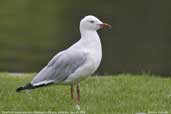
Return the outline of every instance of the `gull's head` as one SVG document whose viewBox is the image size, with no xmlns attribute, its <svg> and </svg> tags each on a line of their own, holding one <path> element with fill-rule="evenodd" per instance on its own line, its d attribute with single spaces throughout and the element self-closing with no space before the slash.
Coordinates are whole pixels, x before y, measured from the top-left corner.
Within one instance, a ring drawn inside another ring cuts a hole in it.
<svg viewBox="0 0 171 114">
<path fill-rule="evenodd" d="M 111 26 L 109 24 L 105 23 L 104 23 L 94 16 L 90 15 L 86 16 L 80 21 L 80 30 L 88 30 L 95 31 L 102 28 L 111 28 Z"/>
</svg>

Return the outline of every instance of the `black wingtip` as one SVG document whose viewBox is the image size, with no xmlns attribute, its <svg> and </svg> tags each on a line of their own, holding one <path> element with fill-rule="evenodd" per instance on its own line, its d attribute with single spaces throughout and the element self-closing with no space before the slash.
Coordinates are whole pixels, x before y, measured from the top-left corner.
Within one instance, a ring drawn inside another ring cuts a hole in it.
<svg viewBox="0 0 171 114">
<path fill-rule="evenodd" d="M 16 89 L 16 92 L 19 92 L 25 89 L 22 87 L 20 87 Z"/>
<path fill-rule="evenodd" d="M 54 84 L 54 82 L 50 82 L 52 83 L 37 85 L 39 86 L 34 86 L 30 83 L 29 83 L 24 86 L 20 87 L 16 89 L 16 92 L 19 92 L 23 90 L 29 89 L 33 89 L 41 87 L 46 86 L 53 84 Z"/>
<path fill-rule="evenodd" d="M 33 89 L 34 88 L 31 83 L 26 84 L 25 86 L 17 88 L 16 91 L 17 92 L 19 92 L 26 89 Z"/>
</svg>

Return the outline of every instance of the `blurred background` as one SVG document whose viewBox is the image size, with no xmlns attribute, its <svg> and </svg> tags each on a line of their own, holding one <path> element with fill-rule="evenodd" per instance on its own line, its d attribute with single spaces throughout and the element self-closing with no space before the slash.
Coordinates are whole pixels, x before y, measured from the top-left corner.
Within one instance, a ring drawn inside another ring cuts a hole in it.
<svg viewBox="0 0 171 114">
<path fill-rule="evenodd" d="M 85 15 L 94 15 L 103 21 L 111 24 L 113 28 L 110 30 L 102 30 L 98 31 L 101 38 L 103 49 L 103 59 L 100 67 L 96 73 L 102 75 L 106 74 L 129 73 L 142 73 L 144 72 L 161 75 L 171 75 L 171 4 L 171 0 L 70 0 L 66 1 L 56 0 L 0 0 L 0 72 L 38 72 L 41 68 L 45 66 L 52 57 L 61 50 L 65 49 L 80 39 L 79 26 L 79 22 Z"/>
</svg>

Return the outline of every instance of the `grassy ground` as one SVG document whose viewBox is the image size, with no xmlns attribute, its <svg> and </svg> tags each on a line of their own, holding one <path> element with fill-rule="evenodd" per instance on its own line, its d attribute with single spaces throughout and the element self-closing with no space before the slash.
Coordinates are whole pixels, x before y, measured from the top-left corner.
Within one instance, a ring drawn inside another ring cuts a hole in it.
<svg viewBox="0 0 171 114">
<path fill-rule="evenodd" d="M 72 100 L 70 98 L 70 90 L 69 86 L 61 86 L 63 85 L 45 87 L 45 88 L 36 89 L 32 91 L 26 91 L 18 93 L 15 92 L 15 89 L 19 86 L 23 85 L 31 80 L 34 74 L 22 74 L 25 76 L 8 76 L 8 73 L 0 73 L 0 113 L 7 113 L 6 111 L 10 111 L 8 113 L 13 113 L 13 111 L 19 111 L 39 113 L 39 114 L 43 113 L 65 114 L 156 114 L 160 113 L 165 114 L 171 114 L 171 78 L 164 78 L 155 76 L 141 75 L 137 75 L 123 74 L 115 76 L 97 77 L 91 77 L 81 82 L 81 111 L 76 110 Z"/>
</svg>

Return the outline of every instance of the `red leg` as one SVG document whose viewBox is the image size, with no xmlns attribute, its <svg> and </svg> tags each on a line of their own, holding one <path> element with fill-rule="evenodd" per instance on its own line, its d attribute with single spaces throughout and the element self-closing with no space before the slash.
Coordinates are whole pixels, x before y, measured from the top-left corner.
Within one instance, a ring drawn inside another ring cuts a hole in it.
<svg viewBox="0 0 171 114">
<path fill-rule="evenodd" d="M 77 84 L 77 100 L 79 104 L 80 102 L 80 84 Z"/>
<path fill-rule="evenodd" d="M 72 84 L 71 87 L 71 99 L 74 99 L 74 89 Z"/>
</svg>

